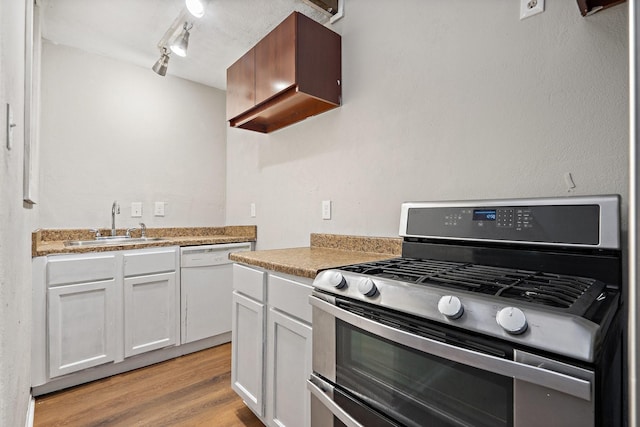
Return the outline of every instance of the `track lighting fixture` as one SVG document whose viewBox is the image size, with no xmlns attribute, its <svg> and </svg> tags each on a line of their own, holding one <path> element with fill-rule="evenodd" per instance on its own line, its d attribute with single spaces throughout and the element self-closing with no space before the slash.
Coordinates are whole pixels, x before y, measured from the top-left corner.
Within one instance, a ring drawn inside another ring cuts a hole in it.
<svg viewBox="0 0 640 427">
<path fill-rule="evenodd" d="M 189 31 L 193 26 L 193 24 L 189 25 L 186 21 L 183 26 L 183 30 L 182 32 L 171 45 L 171 50 L 177 55 L 182 57 L 186 57 L 188 47 L 189 39 L 190 34 Z"/>
<path fill-rule="evenodd" d="M 161 56 L 155 64 L 153 65 L 152 70 L 161 76 L 165 76 L 167 71 L 169 58 L 169 50 L 163 46 Z"/>
<path fill-rule="evenodd" d="M 172 52 L 181 57 L 185 57 L 187 52 L 189 42 L 190 32 L 194 25 L 188 21 L 193 20 L 188 16 L 190 14 L 197 18 L 203 17 L 208 0 L 185 0 L 185 6 L 175 19 L 158 43 L 158 50 L 160 48 L 161 56 L 152 67 L 153 71 L 162 76 L 165 76 L 167 71 L 170 53 Z M 182 25 L 182 32 L 178 31 Z"/>
</svg>

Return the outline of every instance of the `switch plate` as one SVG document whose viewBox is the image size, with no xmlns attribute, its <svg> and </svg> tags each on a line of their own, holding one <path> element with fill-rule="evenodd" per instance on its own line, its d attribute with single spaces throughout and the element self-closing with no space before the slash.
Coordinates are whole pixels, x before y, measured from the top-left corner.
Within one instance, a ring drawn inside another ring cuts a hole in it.
<svg viewBox="0 0 640 427">
<path fill-rule="evenodd" d="M 142 217 L 142 203 L 140 202 L 132 202 L 131 205 L 131 217 Z"/>
<path fill-rule="evenodd" d="M 13 130 L 16 125 L 13 121 L 13 111 L 11 105 L 7 103 L 6 106 L 7 107 L 6 112 L 6 146 L 7 150 L 11 150 L 13 145 Z"/>
<path fill-rule="evenodd" d="M 543 12 L 544 10 L 544 0 L 520 0 L 521 5 L 520 6 L 520 20 L 530 17 Z"/>
<path fill-rule="evenodd" d="M 158 216 L 161 217 L 165 216 L 165 202 L 155 202 L 154 211 L 154 216 Z"/>
<path fill-rule="evenodd" d="M 253 218 L 257 217 L 256 216 L 256 205 L 255 203 L 251 203 L 250 206 L 250 216 Z"/>
<path fill-rule="evenodd" d="M 326 201 L 322 201 L 322 219 L 325 220 L 330 220 L 331 218 L 331 201 L 329 200 L 324 200 Z"/>
</svg>

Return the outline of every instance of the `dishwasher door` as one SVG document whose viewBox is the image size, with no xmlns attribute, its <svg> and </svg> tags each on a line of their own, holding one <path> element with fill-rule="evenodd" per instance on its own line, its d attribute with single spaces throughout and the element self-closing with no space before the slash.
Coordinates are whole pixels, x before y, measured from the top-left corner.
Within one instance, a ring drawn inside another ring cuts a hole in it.
<svg viewBox="0 0 640 427">
<path fill-rule="evenodd" d="M 184 344 L 231 332 L 232 314 L 232 262 L 228 257 L 230 253 L 251 250 L 251 243 L 198 246 L 181 248 L 181 343 Z"/>
</svg>

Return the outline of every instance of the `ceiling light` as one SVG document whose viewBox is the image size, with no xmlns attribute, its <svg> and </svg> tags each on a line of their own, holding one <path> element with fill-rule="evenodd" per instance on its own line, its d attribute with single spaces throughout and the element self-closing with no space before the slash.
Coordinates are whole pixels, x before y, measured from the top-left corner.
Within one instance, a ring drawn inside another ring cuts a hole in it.
<svg viewBox="0 0 640 427">
<path fill-rule="evenodd" d="M 155 64 L 153 65 L 152 70 L 161 76 L 165 76 L 167 71 L 169 58 L 169 52 L 167 48 L 165 47 L 162 52 L 161 56 Z"/>
<path fill-rule="evenodd" d="M 190 33 L 189 32 L 193 25 L 188 26 L 188 22 L 184 22 L 183 31 L 171 45 L 171 49 L 177 56 L 185 57 L 187 53 L 188 46 Z"/>
<path fill-rule="evenodd" d="M 187 0 L 185 1 L 187 9 L 194 17 L 199 18 L 203 16 L 204 15 L 205 7 L 205 1 L 203 0 Z"/>
</svg>

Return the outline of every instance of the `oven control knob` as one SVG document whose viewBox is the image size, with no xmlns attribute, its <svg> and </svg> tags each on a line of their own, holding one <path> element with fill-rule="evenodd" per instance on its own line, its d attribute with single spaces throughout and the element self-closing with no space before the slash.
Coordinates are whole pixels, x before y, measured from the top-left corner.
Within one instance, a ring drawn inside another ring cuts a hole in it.
<svg viewBox="0 0 640 427">
<path fill-rule="evenodd" d="M 528 324 L 525 315 L 522 310 L 514 307 L 506 307 L 499 311 L 496 316 L 497 323 L 507 332 L 515 335 L 520 334 L 526 331 Z"/>
<path fill-rule="evenodd" d="M 373 297 L 377 292 L 377 288 L 374 282 L 369 278 L 365 278 L 359 282 L 358 287 L 359 292 L 365 296 L 369 297 Z"/>
<path fill-rule="evenodd" d="M 459 298 L 455 296 L 444 296 L 440 298 L 438 304 L 438 308 L 439 312 L 448 318 L 453 319 L 457 319 L 463 315 L 464 308 Z"/>
<path fill-rule="evenodd" d="M 331 286 L 337 289 L 341 289 L 345 287 L 347 283 L 343 275 L 340 273 L 336 271 L 332 271 L 327 274 L 327 279 L 330 285 Z"/>
</svg>

